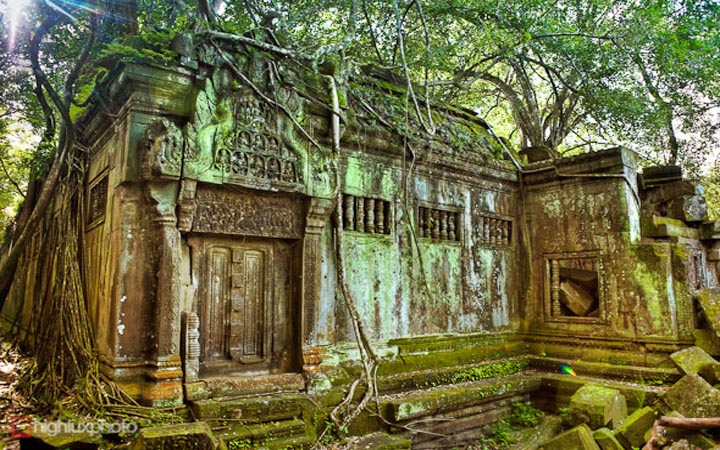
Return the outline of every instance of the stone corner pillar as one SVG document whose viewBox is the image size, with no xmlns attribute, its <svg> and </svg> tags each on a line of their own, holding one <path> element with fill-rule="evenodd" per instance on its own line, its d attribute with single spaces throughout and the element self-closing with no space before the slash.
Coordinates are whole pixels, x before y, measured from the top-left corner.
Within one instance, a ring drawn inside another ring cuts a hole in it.
<svg viewBox="0 0 720 450">
<path fill-rule="evenodd" d="M 303 245 L 302 266 L 302 310 L 301 331 L 304 371 L 313 371 L 322 360 L 321 354 L 318 350 L 319 340 L 317 329 L 320 312 L 322 289 L 322 233 L 328 222 L 335 205 L 334 199 L 312 197 L 310 203 L 310 207 L 307 216 Z"/>
</svg>

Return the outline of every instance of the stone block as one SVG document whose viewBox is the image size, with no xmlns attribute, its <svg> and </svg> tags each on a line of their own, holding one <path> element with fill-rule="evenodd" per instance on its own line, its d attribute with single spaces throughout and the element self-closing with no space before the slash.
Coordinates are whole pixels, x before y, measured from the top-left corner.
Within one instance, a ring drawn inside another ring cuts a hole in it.
<svg viewBox="0 0 720 450">
<path fill-rule="evenodd" d="M 685 376 L 671 387 L 662 397 L 664 403 L 674 410 L 686 417 L 703 418 L 720 417 L 720 390 L 716 389 L 698 374 L 690 374 Z"/>
<path fill-rule="evenodd" d="M 538 446 L 538 450 L 602 450 L 594 440 L 592 431 L 587 424 L 581 424 L 556 436 L 548 441 Z"/>
<path fill-rule="evenodd" d="M 585 316 L 591 309 L 595 300 L 592 295 L 584 289 L 572 281 L 566 280 L 560 283 L 560 301 L 577 316 Z"/>
<path fill-rule="evenodd" d="M 593 432 L 593 437 L 598 445 L 602 450 L 625 450 L 621 443 L 620 443 L 609 428 L 603 427 L 598 429 Z"/>
<path fill-rule="evenodd" d="M 676 352 L 671 354 L 670 357 L 680 370 L 685 374 L 694 374 L 699 373 L 702 367 L 708 364 L 718 363 L 715 359 L 697 346 L 693 346 Z"/>
<path fill-rule="evenodd" d="M 575 423 L 588 423 L 592 429 L 596 429 L 609 425 L 615 427 L 627 416 L 626 398 L 618 391 L 614 389 L 599 385 L 591 384 L 586 384 L 576 391 L 570 400 L 569 412 Z"/>
<path fill-rule="evenodd" d="M 706 199 L 701 195 L 686 195 L 673 199 L 666 203 L 666 216 L 691 223 L 704 221 L 708 218 Z"/>
<path fill-rule="evenodd" d="M 647 431 L 651 429 L 656 418 L 655 411 L 650 407 L 645 407 L 634 411 L 621 425 L 614 430 L 616 438 L 622 443 L 627 446 L 641 447 L 645 442 L 645 435 Z"/>
<path fill-rule="evenodd" d="M 140 430 L 137 437 L 132 444 L 131 450 L 147 450 L 154 449 L 173 448 L 193 450 L 217 450 L 219 443 L 212 433 L 207 423 L 203 422 L 193 422 L 180 424 L 146 428 Z"/>
<path fill-rule="evenodd" d="M 716 289 L 704 289 L 700 291 L 697 297 L 704 314 L 707 322 L 717 337 L 720 337 L 720 289 L 714 288 Z"/>
</svg>

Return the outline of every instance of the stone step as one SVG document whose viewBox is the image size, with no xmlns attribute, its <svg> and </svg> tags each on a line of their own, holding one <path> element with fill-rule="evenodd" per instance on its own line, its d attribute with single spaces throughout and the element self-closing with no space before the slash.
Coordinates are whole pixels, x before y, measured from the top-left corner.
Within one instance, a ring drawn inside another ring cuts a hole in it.
<svg viewBox="0 0 720 450">
<path fill-rule="evenodd" d="M 378 377 L 377 385 L 379 391 L 382 395 L 459 383 L 506 376 L 524 371 L 528 368 L 529 364 L 527 357 L 517 357 L 466 365 L 444 367 L 433 369 L 416 371 L 389 376 Z"/>
<path fill-rule="evenodd" d="M 377 432 L 360 437 L 351 439 L 348 443 L 349 447 L 356 450 L 410 450 L 412 447 L 412 440 L 406 436 L 400 435 L 391 435 L 381 432 Z"/>
<path fill-rule="evenodd" d="M 259 423 L 300 417 L 306 400 L 304 394 L 289 393 L 241 398 L 223 401 L 215 400 L 202 400 L 191 402 L 190 406 L 195 418 L 200 420 L 227 419 L 235 421 L 245 421 L 245 423 Z"/>
<path fill-rule="evenodd" d="M 306 430 L 305 423 L 302 419 L 292 419 L 290 420 L 275 421 L 259 424 L 248 425 L 246 424 L 234 424 L 223 425 L 222 421 L 211 421 L 211 425 L 215 436 L 227 442 L 234 440 L 242 442 L 258 442 L 270 439 L 275 440 L 281 438 L 296 437 L 304 435 Z"/>
<path fill-rule="evenodd" d="M 255 442 L 250 448 L 257 450 L 303 450 L 312 448 L 316 441 L 312 437 L 303 435 L 301 436 Z"/>
<path fill-rule="evenodd" d="M 407 393 L 397 396 L 387 397 L 381 401 L 381 406 L 384 410 L 388 419 L 394 422 L 402 422 L 445 412 L 469 407 L 507 397 L 531 392 L 540 388 L 541 382 L 540 377 L 529 375 L 524 376 L 512 376 L 478 381 L 449 386 L 445 386 Z"/>
</svg>

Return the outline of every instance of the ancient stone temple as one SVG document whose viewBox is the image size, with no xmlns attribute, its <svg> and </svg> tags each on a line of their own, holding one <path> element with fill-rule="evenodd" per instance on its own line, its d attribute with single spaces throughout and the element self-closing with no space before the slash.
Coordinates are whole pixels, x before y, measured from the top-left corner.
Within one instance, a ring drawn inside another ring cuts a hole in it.
<svg viewBox="0 0 720 450">
<path fill-rule="evenodd" d="M 523 161 L 481 120 L 465 110 L 435 104 L 430 117 L 404 116 L 405 92 L 401 84 L 374 70 L 349 74 L 332 67 L 318 73 L 300 64 L 223 43 L 183 50 L 176 67 L 124 63 L 99 88 L 103 99 L 81 120 L 82 142 L 89 159 L 85 183 L 87 207 L 82 251 L 89 307 L 105 372 L 141 402 L 155 406 L 188 404 L 199 419 L 246 418 L 250 424 L 277 421 L 300 427 L 291 434 L 311 436 L 323 412 L 338 402 L 360 368 L 355 328 L 344 302 L 338 275 L 342 271 L 365 331 L 381 361 L 376 377 L 380 394 L 408 393 L 382 402 L 384 419 L 395 424 L 440 413 L 479 420 L 515 399 L 550 396 L 561 367 L 569 364 L 578 375 L 669 381 L 679 378 L 667 355 L 695 343 L 716 354 L 720 326 L 703 315 L 703 302 L 711 305 L 720 257 L 720 228 L 707 221 L 701 188 L 673 168 L 647 169 L 639 174 L 634 153 L 621 147 L 559 160 Z M 370 415 L 354 430 L 361 433 L 386 426 Z M 14 297 L 5 310 L 21 316 L 22 297 Z M 338 233 L 342 233 L 344 266 L 338 258 Z M 527 369 L 547 370 L 547 377 L 526 374 Z M 456 383 L 479 380 L 486 383 L 461 387 Z M 445 386 L 441 397 L 430 386 Z"/>
</svg>

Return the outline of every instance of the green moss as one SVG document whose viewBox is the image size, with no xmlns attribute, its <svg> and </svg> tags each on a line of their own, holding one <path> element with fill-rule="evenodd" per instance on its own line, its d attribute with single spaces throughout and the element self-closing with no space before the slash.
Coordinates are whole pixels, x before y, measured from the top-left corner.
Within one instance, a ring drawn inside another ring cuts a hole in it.
<svg viewBox="0 0 720 450">
<path fill-rule="evenodd" d="M 453 383 L 475 381 L 488 378 L 497 378 L 524 371 L 528 368 L 528 362 L 524 359 L 520 359 L 472 367 L 464 370 L 453 375 L 450 381 Z"/>
</svg>

